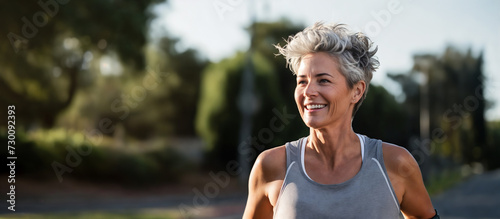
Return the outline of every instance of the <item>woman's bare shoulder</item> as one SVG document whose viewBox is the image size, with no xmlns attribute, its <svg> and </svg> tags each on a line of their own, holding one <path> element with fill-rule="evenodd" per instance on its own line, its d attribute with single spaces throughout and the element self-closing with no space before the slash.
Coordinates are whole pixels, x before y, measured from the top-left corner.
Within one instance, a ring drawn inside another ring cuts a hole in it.
<svg viewBox="0 0 500 219">
<path fill-rule="evenodd" d="M 254 164 L 254 169 L 258 169 L 263 176 L 266 181 L 272 181 L 276 179 L 283 178 L 285 174 L 286 170 L 286 149 L 284 145 L 265 150 L 258 157 Z"/>
<path fill-rule="evenodd" d="M 404 148 L 393 144 L 383 143 L 383 153 L 385 165 L 394 188 L 400 202 L 401 210 L 406 217 L 411 218 L 431 218 L 435 213 L 434 208 L 424 185 L 418 163 L 410 152 Z"/>
<path fill-rule="evenodd" d="M 252 169 L 249 180 L 249 194 L 243 218 L 272 218 L 273 212 L 273 204 L 276 198 L 270 198 L 273 197 L 277 197 L 279 190 L 279 184 L 277 187 L 275 182 L 279 182 L 280 178 L 283 179 L 286 171 L 286 149 L 284 146 L 280 146 L 263 151 L 257 158 Z"/>
<path fill-rule="evenodd" d="M 383 142 L 382 146 L 383 150 L 384 163 L 388 171 L 395 173 L 399 176 L 406 178 L 411 175 L 414 175 L 417 171 L 420 172 L 418 164 L 411 153 L 403 147 L 394 144 Z"/>
</svg>

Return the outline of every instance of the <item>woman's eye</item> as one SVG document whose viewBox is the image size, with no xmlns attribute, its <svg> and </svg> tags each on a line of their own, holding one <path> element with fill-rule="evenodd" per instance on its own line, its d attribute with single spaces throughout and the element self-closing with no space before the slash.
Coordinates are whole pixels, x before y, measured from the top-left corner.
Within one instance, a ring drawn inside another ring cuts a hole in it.
<svg viewBox="0 0 500 219">
<path fill-rule="evenodd" d="M 322 83 L 326 83 L 331 82 L 329 80 L 325 79 L 320 79 L 320 81 L 318 82 Z"/>
<path fill-rule="evenodd" d="M 308 83 L 304 80 L 300 80 L 302 81 L 298 81 L 297 84 L 304 84 Z"/>
</svg>

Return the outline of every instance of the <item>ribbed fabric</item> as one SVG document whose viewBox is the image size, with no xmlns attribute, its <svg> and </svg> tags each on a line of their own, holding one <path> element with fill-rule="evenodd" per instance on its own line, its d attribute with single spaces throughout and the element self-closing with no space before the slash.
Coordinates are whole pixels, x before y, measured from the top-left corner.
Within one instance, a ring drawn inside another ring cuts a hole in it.
<svg viewBox="0 0 500 219">
<path fill-rule="evenodd" d="M 380 218 L 388 219 L 393 218 L 402 218 L 397 198 L 388 177 L 383 158 L 381 141 L 358 135 L 362 141 L 361 146 L 365 148 L 362 150 L 362 165 L 358 173 L 352 178 L 342 183 L 326 185 L 315 182 L 308 177 L 303 166 L 303 153 L 302 149 L 307 141 L 306 137 L 300 139 L 286 144 L 287 170 L 283 184 L 274 211 L 274 218 L 282 218 L 286 219 L 301 218 Z"/>
</svg>

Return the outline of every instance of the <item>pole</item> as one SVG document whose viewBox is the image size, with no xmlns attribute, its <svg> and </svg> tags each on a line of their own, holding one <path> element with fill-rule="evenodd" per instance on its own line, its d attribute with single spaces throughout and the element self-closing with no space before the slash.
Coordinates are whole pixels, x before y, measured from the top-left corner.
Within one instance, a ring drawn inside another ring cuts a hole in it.
<svg viewBox="0 0 500 219">
<path fill-rule="evenodd" d="M 255 19 L 253 7 L 253 3 L 249 1 L 249 9 L 251 18 L 250 39 L 250 47 L 245 58 L 245 65 L 241 79 L 241 86 L 238 103 L 242 118 L 240 128 L 238 151 L 238 159 L 242 172 L 239 177 L 240 185 L 247 185 L 249 175 L 251 167 L 250 166 L 250 162 L 255 158 L 240 152 L 240 150 L 246 151 L 246 149 L 251 147 L 250 141 L 248 140 L 251 136 L 252 128 L 252 117 L 255 112 L 255 104 L 256 102 L 254 92 L 254 71 L 252 59 L 254 31 L 255 25 Z"/>
</svg>

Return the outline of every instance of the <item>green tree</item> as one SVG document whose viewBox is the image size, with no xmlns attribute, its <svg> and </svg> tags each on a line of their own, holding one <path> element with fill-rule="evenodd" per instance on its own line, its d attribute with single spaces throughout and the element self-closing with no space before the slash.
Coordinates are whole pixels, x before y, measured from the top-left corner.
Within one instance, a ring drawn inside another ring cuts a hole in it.
<svg viewBox="0 0 500 219">
<path fill-rule="evenodd" d="M 239 53 L 231 58 L 225 59 L 220 62 L 209 65 L 203 73 L 202 79 L 201 94 L 196 120 L 196 128 L 199 134 L 205 141 L 207 145 L 208 162 L 220 167 L 229 161 L 237 158 L 239 135 L 239 131 L 241 115 L 238 106 L 238 96 L 242 73 L 244 69 L 245 57 L 244 53 Z M 276 80 L 272 67 L 266 59 L 258 53 L 254 53 L 252 57 L 254 65 L 257 88 L 257 94 L 259 113 L 255 114 L 254 124 L 258 126 L 270 120 L 269 115 L 264 116 L 262 112 L 272 114 L 272 108 L 278 105 L 282 102 L 274 84 Z"/>
<path fill-rule="evenodd" d="M 415 63 L 412 70 L 406 74 L 394 75 L 390 76 L 401 84 L 406 97 L 405 104 L 407 109 L 412 110 L 409 121 L 413 124 L 419 124 L 420 117 L 414 116 L 419 114 L 420 110 L 427 110 L 429 114 L 429 139 L 432 144 L 425 147 L 432 147 L 434 153 L 450 158 L 459 163 L 487 162 L 486 156 L 487 152 L 486 141 L 487 137 L 486 124 L 484 117 L 487 102 L 483 96 L 483 77 L 482 67 L 483 59 L 481 53 L 475 57 L 470 50 L 464 52 L 449 46 L 442 55 L 424 54 L 414 56 Z M 419 107 L 423 101 L 428 102 L 428 106 L 423 109 Z M 418 131 L 412 130 L 414 136 L 422 136 Z M 427 94 L 422 92 L 428 90 Z"/>
<path fill-rule="evenodd" d="M 162 84 L 158 94 L 150 101 L 147 108 L 151 110 L 151 105 L 155 105 L 154 110 L 161 112 L 156 121 L 167 127 L 158 131 L 166 131 L 158 134 L 166 134 L 180 136 L 192 136 L 196 135 L 195 128 L 195 119 L 199 101 L 201 81 L 201 76 L 203 71 L 207 65 L 207 61 L 199 58 L 197 52 L 193 49 L 187 49 L 184 51 L 176 51 L 175 46 L 179 40 L 164 37 L 159 40 L 157 47 L 157 59 L 156 64 L 152 63 L 153 66 L 157 66 L 167 74 L 165 80 Z"/>
<path fill-rule="evenodd" d="M 363 102 L 360 108 L 356 114 L 352 123 L 353 129 L 357 132 L 373 138 L 377 138 L 389 142 L 403 146 L 407 145 L 409 137 L 411 136 L 408 129 L 409 124 L 407 119 L 408 115 L 404 110 L 402 104 L 398 103 L 393 95 L 389 93 L 386 89 L 381 86 L 370 84 L 369 90 L 366 98 Z"/>
<path fill-rule="evenodd" d="M 247 28 L 252 36 L 252 58 L 256 100 L 253 104 L 256 110 L 252 120 L 253 125 L 251 137 L 255 138 L 250 149 L 239 152 L 248 155 L 248 161 L 252 162 L 256 155 L 265 149 L 283 144 L 287 141 L 293 140 L 306 134 L 307 130 L 298 115 L 293 96 L 295 84 L 295 78 L 286 67 L 285 59 L 276 56 L 277 51 L 273 45 L 279 43 L 284 43 L 284 38 L 301 30 L 302 28 L 292 24 L 288 21 L 283 20 L 277 22 L 269 23 L 257 22 Z M 218 63 L 210 64 L 203 73 L 200 101 L 196 119 L 196 127 L 197 131 L 207 144 L 208 161 L 219 166 L 226 164 L 230 160 L 237 160 L 238 146 L 245 142 L 240 142 L 239 134 L 241 115 L 238 106 L 241 79 L 246 63 L 244 54 L 239 53 L 232 57 L 225 59 Z M 272 110 L 281 112 L 285 109 L 288 114 L 292 113 L 297 116 L 282 127 L 284 128 L 263 141 L 262 130 L 269 128 L 269 124 L 276 115 Z"/>
<path fill-rule="evenodd" d="M 140 69 L 144 67 L 143 47 L 146 42 L 146 32 L 149 20 L 154 16 L 147 10 L 150 6 L 161 1 L 156 0 L 138 1 L 102 1 L 98 0 L 80 1 L 59 0 L 33 1 L 22 0 L 13 2 L 3 1 L 0 5 L 1 18 L 0 41 L 0 66 L 2 66 L 0 78 L 0 112 L 5 112 L 6 105 L 16 105 L 17 113 L 23 115 L 18 118 L 17 122 L 26 125 L 41 125 L 45 127 L 53 127 L 56 116 L 71 104 L 78 88 L 90 85 L 95 72 L 90 71 L 89 67 L 93 57 L 108 54 L 117 54 L 119 60 L 136 69 Z"/>
<path fill-rule="evenodd" d="M 194 121 L 199 95 L 201 73 L 206 64 L 206 60 L 201 60 L 195 50 L 189 49 L 182 51 L 176 51 L 175 46 L 179 41 L 165 36 L 147 43 L 145 54 L 147 66 L 141 73 L 116 75 L 107 75 L 97 74 L 93 79 L 93 85 L 86 88 L 80 88 L 71 106 L 58 116 L 56 125 L 62 126 L 67 129 L 78 130 L 93 128 L 99 128 L 99 122 L 103 120 L 110 121 L 112 127 L 110 131 L 102 134 L 114 135 L 115 128 L 119 128 L 119 135 L 140 139 L 146 139 L 152 137 L 195 136 Z"/>
</svg>

